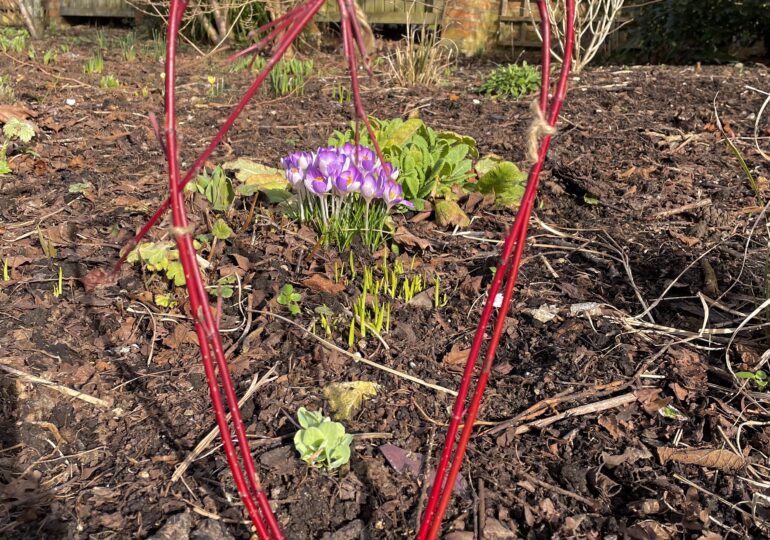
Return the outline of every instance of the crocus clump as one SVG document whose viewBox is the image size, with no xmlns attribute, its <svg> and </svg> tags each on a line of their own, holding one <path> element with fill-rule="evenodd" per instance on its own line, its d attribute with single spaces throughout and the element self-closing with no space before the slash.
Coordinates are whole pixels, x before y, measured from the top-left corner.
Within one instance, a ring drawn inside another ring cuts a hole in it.
<svg viewBox="0 0 770 540">
<path fill-rule="evenodd" d="M 387 218 L 392 209 L 398 205 L 413 207 L 412 203 L 404 199 L 402 186 L 396 180 L 400 171 L 389 163 L 381 163 L 373 149 L 346 143 L 341 147 L 320 148 L 315 152 L 295 152 L 281 159 L 287 178 L 297 196 L 297 215 L 300 221 L 311 223 L 321 235 L 323 241 L 336 243 L 340 249 L 347 249 L 355 235 L 359 234 L 365 244 L 374 250 L 382 242 Z"/>
</svg>

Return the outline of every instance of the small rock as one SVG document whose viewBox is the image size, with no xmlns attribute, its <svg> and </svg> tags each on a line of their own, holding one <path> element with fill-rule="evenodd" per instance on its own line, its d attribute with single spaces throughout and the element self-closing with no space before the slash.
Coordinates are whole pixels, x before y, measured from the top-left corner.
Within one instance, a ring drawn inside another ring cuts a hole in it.
<svg viewBox="0 0 770 540">
<path fill-rule="evenodd" d="M 484 540 L 503 540 L 516 539 L 517 537 L 516 532 L 510 529 L 494 518 L 487 518 L 484 527 Z"/>
<path fill-rule="evenodd" d="M 360 519 L 356 519 L 339 529 L 333 533 L 327 533 L 323 535 L 322 540 L 357 540 L 363 537 L 364 529 L 364 522 Z"/>
<path fill-rule="evenodd" d="M 192 523 L 192 518 L 189 511 L 185 510 L 184 512 L 174 515 L 168 519 L 159 531 L 146 540 L 188 540 Z"/>
<path fill-rule="evenodd" d="M 234 538 L 225 528 L 220 522 L 210 519 L 206 519 L 200 523 L 194 532 L 190 536 L 190 540 L 234 540 Z"/>
<path fill-rule="evenodd" d="M 445 540 L 474 540 L 474 533 L 467 531 L 454 531 L 445 536 Z"/>
<path fill-rule="evenodd" d="M 297 471 L 298 461 L 291 448 L 287 446 L 282 446 L 266 452 L 260 456 L 260 463 L 270 469 L 273 473 L 281 475 L 289 475 Z"/>
</svg>

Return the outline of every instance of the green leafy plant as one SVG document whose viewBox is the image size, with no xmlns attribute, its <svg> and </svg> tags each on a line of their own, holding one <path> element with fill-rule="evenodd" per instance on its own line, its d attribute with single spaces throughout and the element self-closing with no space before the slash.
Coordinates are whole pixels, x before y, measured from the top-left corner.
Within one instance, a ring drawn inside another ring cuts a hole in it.
<svg viewBox="0 0 770 540">
<path fill-rule="evenodd" d="M 479 89 L 480 93 L 490 96 L 519 98 L 530 94 L 537 91 L 540 87 L 540 73 L 538 67 L 527 64 L 525 60 L 521 65 L 517 64 L 510 64 L 506 66 L 500 66 L 492 72 Z"/>
<path fill-rule="evenodd" d="M 227 176 L 221 166 L 216 166 L 210 175 L 204 171 L 195 181 L 189 183 L 184 189 L 189 192 L 197 192 L 203 194 L 210 203 L 215 211 L 225 212 L 229 210 L 234 200 L 235 194 L 231 180 Z"/>
<path fill-rule="evenodd" d="M 127 260 L 130 263 L 141 263 L 146 270 L 164 274 L 169 281 L 173 282 L 175 286 L 181 286 L 185 284 L 185 279 L 181 262 L 179 260 L 179 253 L 173 242 L 142 242 L 128 255 Z"/>
<path fill-rule="evenodd" d="M 297 315 L 301 312 L 299 303 L 302 299 L 302 296 L 294 291 L 294 287 L 290 284 L 285 284 L 281 289 L 277 299 L 278 304 L 286 306 L 289 311 L 292 315 Z"/>
<path fill-rule="evenodd" d="M 134 62 L 137 58 L 135 34 L 133 32 L 129 32 L 123 37 L 119 39 L 119 43 L 122 57 L 125 61 L 130 62 Z"/>
<path fill-rule="evenodd" d="M 94 56 L 87 60 L 84 66 L 84 73 L 88 75 L 93 74 L 98 74 L 103 72 L 104 66 L 104 61 L 100 51 Z"/>
<path fill-rule="evenodd" d="M 4 52 L 12 52 L 18 54 L 22 53 L 25 49 L 26 45 L 26 41 L 30 34 L 26 30 L 7 27 L 0 29 L 0 49 Z"/>
<path fill-rule="evenodd" d="M 108 38 L 104 30 L 100 29 L 95 32 L 95 38 L 96 44 L 99 49 L 106 50 L 108 47 Z"/>
<path fill-rule="evenodd" d="M 735 373 L 736 377 L 743 379 L 752 380 L 756 385 L 759 391 L 764 391 L 770 382 L 768 374 L 763 370 L 758 370 L 755 372 L 741 371 Z"/>
<path fill-rule="evenodd" d="M 384 158 L 400 170 L 398 180 L 403 187 L 405 198 L 413 203 L 418 210 L 423 208 L 425 199 L 439 197 L 454 197 L 456 188 L 464 191 L 467 182 L 472 174 L 473 163 L 472 158 L 479 157 L 475 140 L 471 137 L 447 131 L 438 132 L 427 126 L 419 118 L 383 120 L 371 117 L 370 121 L 380 144 Z M 339 146 L 353 142 L 355 126 L 351 124 L 350 128 L 344 132 L 335 132 L 329 140 L 329 144 Z M 361 144 L 370 146 L 371 142 L 366 133 L 361 133 Z"/>
<path fill-rule="evenodd" d="M 4 139 L 0 147 L 0 175 L 7 174 L 11 172 L 7 159 L 8 152 L 15 147 L 22 147 L 30 142 L 35 135 L 34 127 L 27 122 L 12 116 L 5 124 L 2 131 Z"/>
<path fill-rule="evenodd" d="M 120 81 L 114 76 L 110 74 L 101 77 L 99 85 L 103 89 L 112 89 L 116 88 L 120 86 Z"/>
<path fill-rule="evenodd" d="M 46 50 L 43 56 L 43 64 L 45 65 L 49 65 L 55 62 L 57 62 L 56 61 L 58 57 L 57 52 L 53 49 L 50 49 Z"/>
<path fill-rule="evenodd" d="M 350 447 L 352 440 L 352 435 L 346 434 L 344 426 L 340 423 L 332 421 L 320 412 L 309 411 L 301 406 L 296 413 L 301 428 L 294 436 L 294 444 L 302 460 L 311 466 L 328 470 L 334 470 L 348 463 L 351 455 Z"/>
</svg>

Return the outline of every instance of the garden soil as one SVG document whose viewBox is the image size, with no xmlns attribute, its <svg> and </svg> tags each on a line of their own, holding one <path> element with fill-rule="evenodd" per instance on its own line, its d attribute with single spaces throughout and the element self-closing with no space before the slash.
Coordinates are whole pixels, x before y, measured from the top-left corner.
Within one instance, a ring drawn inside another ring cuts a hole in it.
<svg viewBox="0 0 770 540">
<path fill-rule="evenodd" d="M 762 381 L 737 378 L 731 373 L 761 369 L 768 346 L 766 309 L 749 317 L 768 295 L 768 231 L 760 211 L 770 194 L 768 164 L 753 146 L 754 120 L 766 96 L 748 87 L 770 92 L 770 73 L 762 65 L 600 67 L 574 76 L 545 167 L 521 273 L 484 400 L 444 525 L 444 538 L 599 538 L 668 539 L 763 538 L 770 529 L 767 495 L 770 447 L 768 398 Z M 213 413 L 184 291 L 137 265 L 125 265 L 113 285 L 86 291 L 81 280 L 95 268 L 109 270 L 126 242 L 168 194 L 165 161 L 147 115 L 162 117 L 162 64 L 141 41 L 138 62 L 124 62 L 116 44 L 104 53 L 105 71 L 121 81 L 117 89 L 100 89 L 100 75 L 84 75 L 83 65 L 96 49 L 93 34 L 79 31 L 35 45 L 38 58 L 48 48 L 66 46 L 50 64 L 0 52 L 0 68 L 38 133 L 26 152 L 10 155 L 11 174 L 0 177 L 0 252 L 9 275 L 0 285 L 0 538 L 248 538 L 252 534 L 217 439 L 194 459 L 176 482 L 171 476 L 214 426 Z M 237 234 L 211 254 L 207 280 L 237 273 L 240 284 L 223 304 L 220 323 L 238 394 L 263 380 L 242 408 L 259 472 L 287 539 L 411 538 L 416 532 L 428 485 L 419 459 L 436 464 L 453 397 L 363 364 L 324 346 L 316 309 L 327 305 L 336 345 L 431 384 L 456 390 L 503 239 L 516 210 L 496 207 L 487 197 L 463 196 L 459 203 L 473 219 L 468 229 L 438 228 L 429 212 L 397 214 L 399 260 L 432 287 L 437 275 L 447 304 L 436 310 L 431 292 L 418 303 L 393 302 L 390 333 L 348 343 L 349 314 L 361 288 L 360 275 L 343 287 L 333 287 L 335 269 L 350 257 L 316 243 L 314 232 L 294 224 L 264 197 L 240 199 L 226 218 Z M 431 127 L 474 136 L 480 150 L 526 165 L 526 133 L 531 120 L 529 101 L 494 100 L 474 92 L 494 65 L 463 63 L 432 88 L 394 88 L 382 64 L 373 78 L 363 78 L 363 99 L 369 113 L 380 118 L 419 116 Z M 315 69 L 303 96 L 257 95 L 213 157 L 210 166 L 243 157 L 274 167 L 286 153 L 318 147 L 351 120 L 351 104 L 331 97 L 346 78 L 338 55 L 314 52 Z M 178 84 L 182 167 L 196 159 L 250 81 L 248 73 L 229 73 L 222 54 L 205 58 L 183 51 Z M 340 381 L 373 381 L 380 387 L 344 425 L 354 436 L 350 464 L 330 474 L 300 462 L 292 444 L 298 407 L 329 412 L 323 389 Z M 206 232 L 215 218 L 204 199 L 187 196 L 197 233 Z M 296 318 L 275 301 L 283 284 L 292 284 L 302 297 Z M 383 258 L 354 244 L 357 272 Z M 97 399 L 88 402 L 23 376 L 27 374 Z M 154 242 L 171 238 L 168 216 L 149 236 Z M 210 98 L 208 76 L 224 77 L 224 93 Z M 716 113 L 750 173 L 719 134 Z M 758 125 L 759 142 L 769 149 L 768 115 Z M 178 306 L 157 307 L 157 294 L 171 294 Z M 64 289 L 54 297 L 60 267 Z"/>
</svg>

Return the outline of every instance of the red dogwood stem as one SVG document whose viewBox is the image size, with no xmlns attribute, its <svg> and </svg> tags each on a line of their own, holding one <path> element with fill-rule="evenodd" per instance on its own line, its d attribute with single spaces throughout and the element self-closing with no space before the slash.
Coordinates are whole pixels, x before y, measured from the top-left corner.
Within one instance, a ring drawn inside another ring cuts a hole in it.
<svg viewBox="0 0 770 540">
<path fill-rule="evenodd" d="M 182 16 L 187 5 L 186 0 L 172 0 L 169 21 L 167 44 L 165 99 L 166 118 L 165 126 L 173 227 L 189 294 L 191 308 L 209 389 L 228 464 L 232 472 L 237 489 L 260 538 L 270 540 L 270 532 L 276 540 L 283 538 L 268 502 L 262 490 L 250 451 L 234 388 L 219 336 L 218 326 L 211 312 L 206 291 L 200 275 L 183 197 L 183 183 L 180 179 L 176 130 L 175 97 L 175 69 L 176 41 Z M 228 403 L 240 451 L 240 456 L 247 474 L 248 482 L 244 479 L 231 437 L 211 355 L 212 349 Z M 267 523 L 267 528 L 258 510 L 257 505 Z"/>
<path fill-rule="evenodd" d="M 537 161 L 531 169 L 522 203 L 513 226 L 506 238 L 502 254 L 477 331 L 466 366 L 431 493 L 417 539 L 435 539 L 439 532 L 467 446 L 495 356 L 518 273 L 540 174 L 546 158 L 551 136 L 546 134 L 541 144 Z M 464 427 L 454 457 L 452 451 L 456 435 L 463 417 L 462 413 L 491 313 L 491 308 L 499 290 L 503 277 L 507 272 L 508 276 L 500 310 L 470 405 L 464 419 Z M 570 65 L 574 33 L 574 0 L 567 0 L 567 29 L 565 39 L 565 57 L 555 95 L 547 120 L 549 125 L 554 126 L 558 118 L 558 113 L 565 96 Z M 550 59 L 550 29 L 544 0 L 539 0 L 539 7 L 543 28 L 543 54 L 540 106 L 544 114 L 548 98 Z M 446 470 L 451 458 L 451 467 L 447 475 Z M 512 251 L 514 258 L 510 261 Z"/>
</svg>

